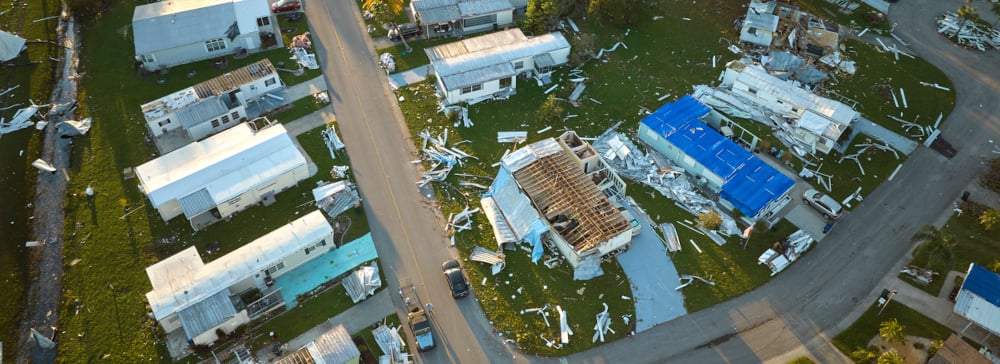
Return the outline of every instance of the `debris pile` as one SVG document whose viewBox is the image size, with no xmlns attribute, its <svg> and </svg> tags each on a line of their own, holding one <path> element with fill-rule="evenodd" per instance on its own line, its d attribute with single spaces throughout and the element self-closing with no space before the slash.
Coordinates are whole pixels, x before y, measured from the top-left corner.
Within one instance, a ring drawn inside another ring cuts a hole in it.
<svg viewBox="0 0 1000 364">
<path fill-rule="evenodd" d="M 562 344 L 569 344 L 569 336 L 573 335 L 573 332 L 568 323 L 567 318 L 567 312 L 560 308 L 562 307 L 557 304 L 556 309 L 559 314 L 560 318 L 560 340 Z"/>
<path fill-rule="evenodd" d="M 759 264 L 766 265 L 771 271 L 773 276 L 785 269 L 789 265 L 800 257 L 812 244 L 814 240 L 811 236 L 802 230 L 798 230 L 786 238 L 777 242 L 760 256 L 758 260 Z"/>
<path fill-rule="evenodd" d="M 536 313 L 543 318 L 546 325 L 546 327 L 550 327 L 550 322 L 549 324 L 548 318 L 549 314 L 547 310 L 550 310 L 550 306 L 551 305 L 547 304 L 540 308 L 532 308 L 521 310 L 520 312 L 522 315 L 528 313 Z M 546 342 L 548 347 L 553 347 L 552 343 L 547 340 L 543 338 Z"/>
<path fill-rule="evenodd" d="M 455 147 L 462 142 L 449 147 L 447 146 L 448 132 L 447 127 L 442 134 L 436 137 L 431 136 L 430 132 L 427 130 L 422 131 L 418 134 L 423 140 L 422 150 L 424 154 L 423 159 L 431 162 L 431 167 L 428 171 L 424 172 L 422 180 L 417 183 L 422 188 L 432 181 L 444 181 L 448 176 L 450 172 L 455 165 L 461 165 L 463 159 L 475 157 Z"/>
<path fill-rule="evenodd" d="M 378 272 L 378 265 L 374 261 L 371 266 L 362 266 L 349 275 L 343 280 L 343 284 L 348 295 L 355 304 L 374 294 L 377 289 L 383 285 Z"/>
<path fill-rule="evenodd" d="M 288 46 L 292 55 L 291 59 L 295 60 L 300 66 L 313 70 L 319 69 L 315 54 L 308 53 L 308 51 L 311 47 L 310 32 L 306 32 L 297 36 L 293 37 Z"/>
<path fill-rule="evenodd" d="M 957 14 L 950 12 L 946 12 L 939 17 L 937 22 L 938 26 L 938 32 L 950 38 L 956 36 L 958 44 L 983 51 L 990 49 L 1000 48 L 1000 31 L 992 27 L 973 21 L 964 20 L 959 18 Z"/>
<path fill-rule="evenodd" d="M 485 263 L 491 265 L 491 270 L 493 275 L 497 275 L 505 266 L 505 255 L 499 251 L 491 251 L 480 246 L 475 246 L 469 258 L 470 260 Z"/>
<path fill-rule="evenodd" d="M 925 285 L 930 284 L 933 280 L 933 276 L 939 274 L 931 270 L 914 266 L 909 266 L 905 268 L 899 273 L 905 274 L 918 283 Z"/>
<path fill-rule="evenodd" d="M 388 53 L 382 53 L 379 57 L 379 61 L 378 63 L 380 67 L 384 69 L 387 74 L 395 72 L 396 66 L 392 54 Z"/>
<path fill-rule="evenodd" d="M 337 158 L 335 152 L 344 148 L 345 146 L 339 137 L 336 131 L 334 123 L 328 123 L 325 129 L 320 132 L 324 140 L 325 145 L 327 146 L 330 152 L 332 160 Z"/>
<path fill-rule="evenodd" d="M 457 214 L 450 214 L 448 228 L 453 229 L 456 233 L 472 229 L 472 221 L 471 216 L 475 213 L 480 211 L 480 208 L 471 209 L 467 206 L 464 210 Z"/>
<path fill-rule="evenodd" d="M 615 333 L 615 331 L 610 328 L 611 320 L 610 316 L 608 312 L 608 307 L 606 303 L 602 303 L 604 310 L 596 315 L 596 323 L 594 327 L 595 333 L 592 339 L 592 342 L 599 340 L 603 343 L 605 340 L 605 336 L 607 332 Z"/>
<path fill-rule="evenodd" d="M 317 207 L 327 213 L 330 218 L 335 217 L 351 208 L 360 206 L 360 197 L 353 183 L 344 180 L 318 187 L 313 190 L 314 200 Z"/>
<path fill-rule="evenodd" d="M 402 353 L 402 349 L 405 343 L 399 334 L 400 326 L 394 327 L 390 327 L 384 324 L 382 324 L 372 330 L 372 334 L 377 344 L 384 354 L 380 359 L 379 363 L 404 363 L 408 362 L 408 357 Z"/>
</svg>

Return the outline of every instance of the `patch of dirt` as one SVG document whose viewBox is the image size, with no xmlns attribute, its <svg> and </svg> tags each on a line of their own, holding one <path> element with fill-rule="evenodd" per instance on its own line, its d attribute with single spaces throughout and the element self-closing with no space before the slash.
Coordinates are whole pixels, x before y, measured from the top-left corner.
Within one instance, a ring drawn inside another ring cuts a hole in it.
<svg viewBox="0 0 1000 364">
<path fill-rule="evenodd" d="M 873 346 L 879 349 L 879 354 L 894 349 L 903 357 L 904 363 L 911 364 L 921 364 L 926 363 L 929 357 L 927 351 L 931 344 L 929 339 L 921 337 L 911 336 L 906 336 L 905 342 L 901 344 L 889 343 L 885 342 L 880 336 L 876 335 L 873 339 L 868 342 L 868 348 Z M 915 346 L 922 347 L 919 349 Z"/>
</svg>

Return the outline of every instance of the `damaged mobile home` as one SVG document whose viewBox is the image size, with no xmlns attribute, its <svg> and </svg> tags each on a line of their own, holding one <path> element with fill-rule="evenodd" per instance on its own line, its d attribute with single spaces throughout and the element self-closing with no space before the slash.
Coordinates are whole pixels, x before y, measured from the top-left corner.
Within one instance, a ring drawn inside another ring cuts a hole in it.
<svg viewBox="0 0 1000 364">
<path fill-rule="evenodd" d="M 191 141 L 196 141 L 229 128 L 250 117 L 247 110 L 250 103 L 269 92 L 283 88 L 284 84 L 270 61 L 266 58 L 259 61 L 144 104 L 141 107 L 146 123 L 153 136 L 157 138 L 174 131 L 184 132 Z"/>
<path fill-rule="evenodd" d="M 625 194 L 625 184 L 605 163 L 593 148 L 570 130 L 557 138 L 548 138 L 517 150 L 503 158 L 498 175 L 481 201 L 484 211 L 493 227 L 495 237 L 502 247 L 509 248 L 520 242 L 528 242 L 533 246 L 532 259 L 537 262 L 543 255 L 542 244 L 555 247 L 574 268 L 585 265 L 584 260 L 595 261 L 626 251 L 630 245 L 632 228 L 620 211 L 614 207 L 612 200 L 620 200 Z"/>
<path fill-rule="evenodd" d="M 742 17 L 739 27 L 741 42 L 770 50 L 787 49 L 797 54 L 804 52 L 816 57 L 820 57 L 830 53 L 836 51 L 840 40 L 839 26 L 835 23 L 801 10 L 793 5 L 771 1 L 767 2 L 752 1 L 748 4 L 746 16 Z"/>
<path fill-rule="evenodd" d="M 487 99 L 504 98 L 515 93 L 518 76 L 525 75 L 547 77 L 554 67 L 567 63 L 571 45 L 558 31 L 529 38 L 519 29 L 514 29 L 483 35 L 425 49 L 430 62 L 429 72 L 435 76 L 438 92 L 444 104 L 450 105 L 462 102 L 473 104 Z"/>
<path fill-rule="evenodd" d="M 793 180 L 703 122 L 699 120 L 709 114 L 710 109 L 689 95 L 672 103 L 668 103 L 643 119 L 639 126 L 639 138 L 644 142 L 692 175 L 696 176 L 702 186 L 719 194 L 720 202 L 727 209 L 738 209 L 744 217 L 752 222 L 765 221 L 772 226 L 779 218 L 777 212 L 791 200 L 789 193 L 794 184 Z"/>
<path fill-rule="evenodd" d="M 413 0 L 409 5 L 412 13 L 425 34 L 429 37 L 457 36 L 503 28 L 513 25 L 515 6 L 511 0 Z"/>
<path fill-rule="evenodd" d="M 310 163 L 281 124 L 277 124 L 258 130 L 251 123 L 244 123 L 201 141 L 190 144 L 135 168 L 135 173 L 139 180 L 141 189 L 166 222 L 181 215 L 188 219 L 193 229 L 198 230 L 261 202 L 267 205 L 273 202 L 276 194 L 289 188 L 315 173 L 315 166 Z"/>
</svg>

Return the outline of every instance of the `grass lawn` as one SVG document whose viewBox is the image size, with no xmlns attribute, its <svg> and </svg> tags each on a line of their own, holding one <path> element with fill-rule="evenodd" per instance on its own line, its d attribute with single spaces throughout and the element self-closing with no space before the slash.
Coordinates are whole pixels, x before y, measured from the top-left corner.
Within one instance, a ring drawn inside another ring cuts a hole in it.
<svg viewBox="0 0 1000 364">
<path fill-rule="evenodd" d="M 926 286 L 911 282 L 906 276 L 900 275 L 908 282 L 934 295 L 938 294 L 945 282 L 947 272 L 953 270 L 966 272 L 971 262 L 988 267 L 995 261 L 1000 259 L 1000 236 L 994 231 L 987 231 L 977 220 L 979 215 L 967 208 L 962 215 L 953 215 L 942 229 L 952 235 L 956 244 L 953 250 L 955 259 L 951 267 L 943 263 L 928 267 L 941 274 L 936 276 L 933 282 Z M 910 264 L 922 267 L 927 265 L 928 255 L 924 253 L 914 255 Z M 987 208 L 980 205 L 981 210 Z"/>
<path fill-rule="evenodd" d="M 788 363 L 789 364 L 814 364 L 815 362 L 808 357 L 800 357 Z"/>
<path fill-rule="evenodd" d="M 792 2 L 812 14 L 826 18 L 834 21 L 845 26 L 849 26 L 858 30 L 868 28 L 880 34 L 888 34 L 890 27 L 887 17 L 870 6 L 861 2 L 854 2 L 861 6 L 852 12 L 841 11 L 837 5 L 823 0 L 800 0 Z"/>
<path fill-rule="evenodd" d="M 881 322 L 890 320 L 894 318 L 903 326 L 905 335 L 934 339 L 945 340 L 953 331 L 937 322 L 902 304 L 895 301 L 891 301 L 880 316 L 875 316 L 880 308 L 874 304 L 856 321 L 847 329 L 832 339 L 832 343 L 843 353 L 848 355 L 858 348 L 866 348 L 869 341 L 877 335 Z"/>
<path fill-rule="evenodd" d="M 155 345 L 159 328 L 149 319 L 145 293 L 151 289 L 144 268 L 194 243 L 201 251 L 211 242 L 220 242 L 224 254 L 313 209 L 310 191 L 318 180 L 330 180 L 329 169 L 334 164 L 347 164 L 345 157 L 333 162 L 317 131 L 300 135 L 302 147 L 319 167 L 318 175 L 278 195 L 276 204 L 267 208 L 255 207 L 240 213 L 229 222 L 221 222 L 195 235 L 183 218 L 165 224 L 137 188 L 137 180 L 123 180 L 122 169 L 136 166 L 153 158 L 156 150 L 147 139 L 147 131 L 139 109 L 141 104 L 265 57 L 275 62 L 287 60 L 287 52 L 282 49 L 255 54 L 243 60 L 229 59 L 227 68 L 214 69 L 209 61 L 175 67 L 166 75 L 139 77 L 131 58 L 131 40 L 127 31 L 132 15 L 132 6 L 120 6 L 112 9 L 83 29 L 83 44 L 89 44 L 81 56 L 81 73 L 86 72 L 80 88 L 78 117 L 94 116 L 94 125 L 89 135 L 75 140 L 66 205 L 65 265 L 63 287 L 63 303 L 60 314 L 59 358 L 66 362 L 87 362 L 104 359 L 116 362 L 147 361 L 161 356 Z M 368 231 L 363 212 L 353 210 L 344 214 L 353 220 L 347 239 L 358 237 Z M 301 77 L 282 72 L 282 79 L 290 85 L 318 76 L 320 71 L 308 71 Z M 83 198 L 83 191 L 89 184 L 97 193 L 92 201 Z M 121 219 L 125 212 L 140 210 Z M 217 256 L 206 256 L 205 261 Z"/>
<path fill-rule="evenodd" d="M 30 267 L 30 251 L 22 245 L 24 241 L 34 240 L 31 236 L 31 221 L 32 211 L 28 206 L 35 194 L 36 170 L 29 164 L 39 156 L 44 135 L 30 128 L 3 136 L 0 142 L 0 174 L 4 187 L 0 195 L 0 206 L 4 206 L 0 214 L 0 234 L 3 238 L 3 251 L 0 255 L 0 274 L 5 292 L 4 299 L 0 304 L 0 342 L 5 343 L 2 360 L 14 363 L 18 350 L 17 344 L 23 336 L 18 327 L 25 307 L 27 283 L 31 276 Z M 0 112 L 0 116 L 10 121 L 19 108 L 30 105 L 29 99 L 41 104 L 49 102 L 52 91 L 54 69 L 60 65 L 48 57 L 63 57 L 63 47 L 48 43 L 27 43 L 27 50 L 0 67 L 0 91 L 19 86 L 3 96 L 0 106 L 8 109 Z M 0 21 L 3 30 L 29 40 L 35 39 L 57 41 L 57 19 L 38 22 L 34 20 L 59 14 L 61 3 L 53 1 L 25 3 L 21 6 L 4 6 Z"/>
<path fill-rule="evenodd" d="M 270 342 L 269 333 L 273 331 L 279 340 L 286 342 L 344 311 L 354 305 L 342 284 L 337 284 L 336 286 L 316 296 L 286 312 L 257 327 L 252 331 L 256 333 L 253 345 L 254 351 L 267 347 Z"/>
<path fill-rule="evenodd" d="M 307 97 L 294 101 L 286 106 L 275 110 L 276 112 L 269 113 L 265 115 L 270 121 L 275 121 L 283 124 L 294 121 L 313 112 L 321 109 L 330 103 L 318 103 L 313 96 L 307 96 Z"/>
<path fill-rule="evenodd" d="M 377 50 L 377 54 L 390 53 L 393 57 L 396 67 L 394 73 L 400 72 L 428 64 L 430 63 L 424 49 L 442 44 L 451 43 L 458 40 L 454 38 L 446 37 L 445 38 L 423 39 L 412 39 L 407 41 L 412 51 L 406 52 L 406 48 L 401 42 L 394 46 Z"/>
</svg>

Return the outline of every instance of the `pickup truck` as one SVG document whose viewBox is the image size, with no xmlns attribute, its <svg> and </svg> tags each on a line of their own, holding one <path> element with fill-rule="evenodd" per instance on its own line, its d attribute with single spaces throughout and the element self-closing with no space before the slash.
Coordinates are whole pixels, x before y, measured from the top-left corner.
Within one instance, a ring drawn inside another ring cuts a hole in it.
<svg viewBox="0 0 1000 364">
<path fill-rule="evenodd" d="M 401 286 L 399 291 L 400 297 L 407 311 L 408 324 L 415 337 L 418 351 L 422 352 L 434 348 L 436 344 L 435 345 L 432 329 L 428 318 L 423 306 L 420 301 L 415 288 L 412 284 Z"/>
</svg>

